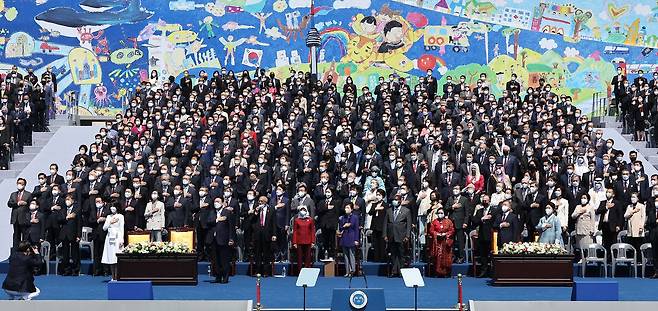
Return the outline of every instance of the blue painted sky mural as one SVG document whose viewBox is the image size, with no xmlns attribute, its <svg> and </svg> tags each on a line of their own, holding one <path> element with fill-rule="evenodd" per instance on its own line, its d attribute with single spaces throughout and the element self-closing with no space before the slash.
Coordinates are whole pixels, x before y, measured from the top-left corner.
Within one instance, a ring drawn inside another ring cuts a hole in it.
<svg viewBox="0 0 658 311">
<path fill-rule="evenodd" d="M 312 10 L 310 0 L 193 0 L 157 1 L 133 0 L 0 0 L 0 73 L 16 64 L 22 72 L 30 68 L 39 76 L 49 65 L 58 76 L 58 90 L 62 105 L 66 105 L 66 94 L 73 92 L 84 114 L 112 114 L 120 109 L 137 83 L 148 79 L 150 71 L 157 70 L 160 84 L 170 76 L 180 77 L 186 69 L 194 76 L 202 70 L 212 72 L 224 66 L 235 71 L 250 70 L 263 66 L 285 78 L 290 68 L 308 70 L 309 50 L 305 44 L 305 35 L 313 25 L 319 30 L 322 40 L 318 55 L 323 79 L 330 75 L 339 76 L 339 84 L 348 74 L 360 85 L 374 85 L 380 75 L 408 76 L 412 83 L 429 68 L 444 79 L 448 75 L 466 75 L 469 83 L 475 83 L 480 72 L 487 72 L 495 93 L 499 93 L 512 72 L 516 72 L 529 87 L 543 78 L 555 85 L 554 92 L 573 96 L 577 102 L 587 103 L 594 92 L 610 92 L 609 80 L 619 65 L 633 75 L 639 70 L 654 71 L 657 63 L 658 19 L 655 1 L 637 1 L 633 4 L 611 1 L 579 1 L 578 6 L 527 0 L 416 0 L 412 1 L 350 0 L 316 0 Z"/>
</svg>

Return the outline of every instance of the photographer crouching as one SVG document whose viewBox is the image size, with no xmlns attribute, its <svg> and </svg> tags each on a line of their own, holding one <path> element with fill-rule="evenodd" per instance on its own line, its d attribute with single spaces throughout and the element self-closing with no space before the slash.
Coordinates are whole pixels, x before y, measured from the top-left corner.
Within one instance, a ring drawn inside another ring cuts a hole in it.
<svg viewBox="0 0 658 311">
<path fill-rule="evenodd" d="M 35 268 L 40 266 L 42 262 L 42 258 L 39 253 L 39 249 L 35 246 L 31 246 L 29 242 L 23 240 L 19 245 L 9 259 L 9 271 L 6 278 L 3 283 L 2 287 L 8 295 L 11 300 L 31 300 L 39 295 L 40 291 L 34 284 L 34 272 Z"/>
</svg>

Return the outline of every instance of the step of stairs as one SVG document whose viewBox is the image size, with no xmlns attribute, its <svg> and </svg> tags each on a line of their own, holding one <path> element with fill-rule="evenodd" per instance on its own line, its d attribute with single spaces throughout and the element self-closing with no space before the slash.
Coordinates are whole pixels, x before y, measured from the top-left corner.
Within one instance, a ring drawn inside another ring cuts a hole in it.
<svg viewBox="0 0 658 311">
<path fill-rule="evenodd" d="M 0 170 L 0 180 L 9 179 L 15 179 L 21 172 L 21 170 L 16 170 L 10 169 L 12 170 Z"/>
</svg>

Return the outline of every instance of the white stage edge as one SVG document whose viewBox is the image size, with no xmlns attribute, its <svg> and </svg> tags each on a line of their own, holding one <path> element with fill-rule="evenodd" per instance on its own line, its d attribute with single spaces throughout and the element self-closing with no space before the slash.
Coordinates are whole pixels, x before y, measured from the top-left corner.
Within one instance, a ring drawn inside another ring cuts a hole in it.
<svg viewBox="0 0 658 311">
<path fill-rule="evenodd" d="M 57 163 L 59 167 L 59 174 L 64 175 L 67 170 L 71 168 L 71 162 L 73 158 L 78 151 L 79 145 L 93 143 L 94 135 L 99 132 L 100 127 L 96 126 L 87 127 L 75 126 L 65 126 L 58 129 L 50 140 L 30 163 L 23 169 L 19 175 L 27 180 L 27 184 L 26 189 L 31 192 L 37 183 L 37 173 L 43 172 L 49 175 L 49 165 L 52 163 Z M 0 183 L 0 205 L 4 206 L 0 211 L 0 261 L 4 261 L 9 257 L 12 240 L 12 228 L 10 224 L 11 209 L 7 205 L 8 198 L 12 192 L 16 191 L 16 179 L 6 179 Z M 13 309 L 8 309 L 0 308 L 4 310 L 15 310 Z"/>
</svg>

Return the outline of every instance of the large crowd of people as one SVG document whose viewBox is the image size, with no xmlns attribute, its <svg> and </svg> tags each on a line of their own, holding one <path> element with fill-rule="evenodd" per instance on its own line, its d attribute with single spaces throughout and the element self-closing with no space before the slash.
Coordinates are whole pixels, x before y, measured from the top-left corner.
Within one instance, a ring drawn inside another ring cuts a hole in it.
<svg viewBox="0 0 658 311">
<path fill-rule="evenodd" d="M 155 72 L 138 86 L 125 111 L 99 131 L 92 143 L 80 146 L 69 167 L 61 171 L 55 163 L 38 176 L 39 183 L 29 190 L 25 179 L 19 178 L 9 200 L 14 247 L 26 240 L 35 246 L 44 241 L 61 246 L 61 275 L 78 275 L 80 268 L 78 245 L 83 227 L 91 228 L 90 238 L 94 241 L 94 275 L 108 275 L 131 230 L 148 231 L 154 241 L 166 240 L 169 230 L 194 227 L 199 260 L 212 259 L 217 282 L 227 283 L 232 260 L 250 261 L 254 273 L 271 274 L 270 263 L 295 258 L 296 267 L 309 267 L 316 258 L 342 258 L 347 276 L 358 274 L 360 261 L 389 263 L 391 276 L 397 276 L 418 249 L 419 258 L 429 263 L 433 276 L 451 276 L 451 264 L 464 262 L 467 239 L 473 238 L 482 276 L 488 275 L 494 231 L 499 244 L 518 241 L 571 244 L 580 249 L 598 241 L 609 250 L 620 232 L 627 229 L 627 241 L 639 251 L 641 243 L 651 242 L 655 254 L 658 249 L 658 175 L 647 177 L 636 153 L 624 154 L 574 105 L 570 96 L 558 95 L 542 79 L 536 87 L 523 87 L 514 74 L 499 97 L 493 95 L 487 75 L 481 73 L 476 84 L 468 84 L 465 77 L 447 77 L 441 86 L 431 70 L 413 86 L 402 76 L 380 77 L 375 89 L 356 86 L 348 76 L 340 88 L 335 76 L 319 82 L 308 73 L 291 71 L 286 78 L 260 68 L 252 75 L 223 68 L 209 75 L 202 70 L 195 78 L 186 72 L 179 81 L 170 76 L 163 84 Z M 657 91 L 654 80 L 629 87 L 633 96 L 634 89 Z M 618 100 L 625 101 L 617 92 L 627 81 L 621 73 L 613 82 Z M 631 97 L 631 106 L 653 102 Z M 625 105 L 622 114 L 639 113 Z M 639 108 L 645 115 L 655 107 Z M 16 77 L 20 86 L 27 78 Z M 12 109 L 23 107 L 18 100 Z"/>
</svg>

